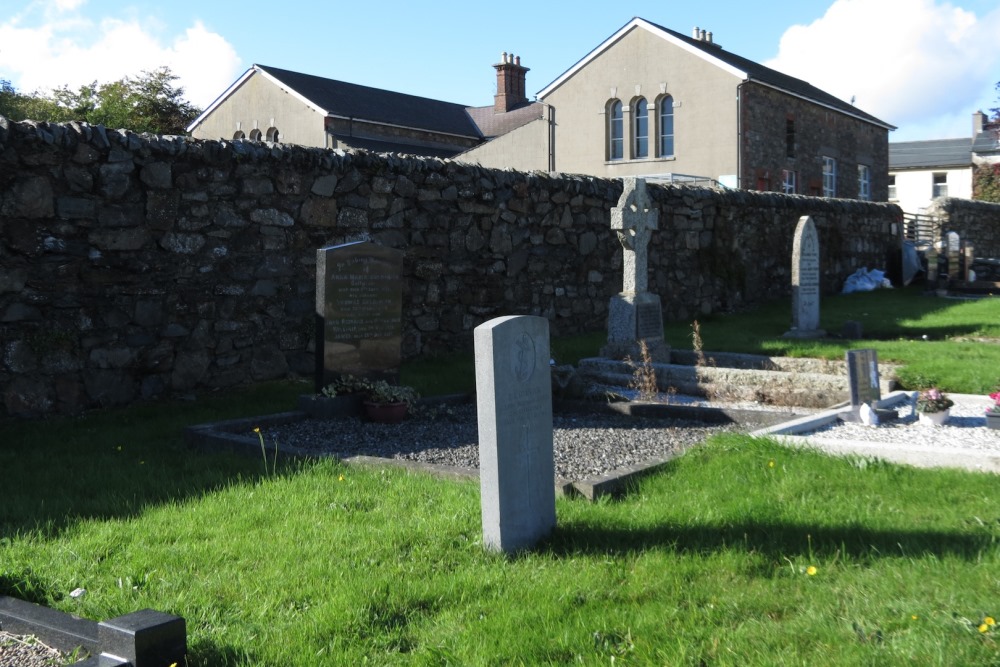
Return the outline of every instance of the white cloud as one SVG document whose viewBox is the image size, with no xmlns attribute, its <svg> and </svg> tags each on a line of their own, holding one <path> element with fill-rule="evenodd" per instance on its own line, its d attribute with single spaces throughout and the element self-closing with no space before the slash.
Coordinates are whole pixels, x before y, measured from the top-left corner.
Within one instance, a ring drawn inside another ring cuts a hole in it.
<svg viewBox="0 0 1000 667">
<path fill-rule="evenodd" d="M 898 127 L 891 140 L 960 137 L 971 133 L 971 114 L 982 106 L 990 106 L 1000 65 L 1000 52 L 995 47 L 995 36 L 1000 33 L 1000 8 L 980 17 L 951 3 L 934 0 L 836 0 L 822 17 L 808 26 L 794 25 L 782 36 L 777 57 L 764 64 L 802 79 L 848 102 L 854 96 L 857 107 Z"/>
<path fill-rule="evenodd" d="M 79 12 L 86 0 L 52 0 L 47 3 L 35 3 L 0 25 L 0 78 L 9 78 L 18 89 L 26 92 L 45 91 L 65 85 L 73 89 L 96 80 L 101 83 L 113 81 L 167 65 L 179 79 L 174 83 L 183 88 L 185 99 L 204 108 L 239 75 L 241 61 L 233 47 L 220 35 L 209 30 L 200 22 L 195 22 L 181 34 L 164 36 L 165 27 L 153 21 L 141 21 L 136 17 L 91 19 Z"/>
</svg>

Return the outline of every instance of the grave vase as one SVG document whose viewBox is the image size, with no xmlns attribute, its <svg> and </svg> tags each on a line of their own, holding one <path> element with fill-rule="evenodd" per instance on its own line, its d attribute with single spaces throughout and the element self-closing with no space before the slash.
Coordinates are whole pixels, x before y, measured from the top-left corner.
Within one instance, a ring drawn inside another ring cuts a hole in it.
<svg viewBox="0 0 1000 667">
<path fill-rule="evenodd" d="M 996 429 L 1000 430 L 1000 412 L 986 412 L 986 422 L 987 428 L 992 429 Z"/>
<path fill-rule="evenodd" d="M 408 411 L 408 405 L 406 402 L 386 403 L 380 403 L 369 401 L 365 401 L 364 406 L 367 417 L 374 422 L 392 424 L 396 424 L 401 423 L 406 416 Z"/>
<path fill-rule="evenodd" d="M 919 412 L 918 415 L 919 422 L 922 424 L 936 426 L 941 426 L 946 423 L 950 416 L 950 409 L 931 413 L 925 412 Z"/>
</svg>

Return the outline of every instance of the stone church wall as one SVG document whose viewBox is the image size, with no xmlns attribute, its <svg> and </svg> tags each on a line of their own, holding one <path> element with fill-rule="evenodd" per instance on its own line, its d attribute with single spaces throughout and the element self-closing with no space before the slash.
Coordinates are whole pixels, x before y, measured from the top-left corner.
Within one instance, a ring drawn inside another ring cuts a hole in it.
<svg viewBox="0 0 1000 667">
<path fill-rule="evenodd" d="M 608 298 L 621 289 L 621 246 L 609 226 L 609 212 L 621 194 L 621 181 L 496 170 L 442 160 L 271 145 L 146 136 L 81 124 L 15 123 L 0 119 L 0 414 L 72 413 L 87 408 L 313 372 L 315 249 L 362 238 L 404 250 L 404 358 L 472 347 L 472 328 L 492 317 L 532 313 L 549 318 L 553 336 L 604 329 Z M 650 245 L 650 289 L 662 295 L 666 318 L 683 320 L 747 307 L 789 294 L 791 238 L 800 215 L 813 215 L 819 231 L 824 291 L 838 290 L 844 278 L 861 266 L 886 268 L 887 257 L 899 255 L 897 206 L 747 192 L 650 185 L 650 193 L 660 207 L 660 226 Z"/>
</svg>

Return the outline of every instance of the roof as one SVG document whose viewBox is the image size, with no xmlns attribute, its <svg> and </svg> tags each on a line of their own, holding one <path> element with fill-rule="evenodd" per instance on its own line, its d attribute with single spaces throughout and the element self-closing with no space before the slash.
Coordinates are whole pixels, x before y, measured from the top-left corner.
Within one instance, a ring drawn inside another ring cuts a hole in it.
<svg viewBox="0 0 1000 667">
<path fill-rule="evenodd" d="M 468 108 L 467 111 L 485 138 L 492 138 L 501 136 L 533 121 L 543 117 L 543 110 L 545 105 L 537 102 L 532 102 L 503 113 L 496 113 L 493 105 L 482 107 L 476 107 Z"/>
<path fill-rule="evenodd" d="M 972 151 L 977 154 L 983 154 L 996 153 L 1000 152 L 1000 127 L 989 127 L 974 137 L 972 147 Z"/>
<path fill-rule="evenodd" d="M 463 151 L 463 148 L 437 148 L 418 146 L 412 143 L 391 142 L 372 139 L 341 135 L 333 132 L 333 136 L 351 148 L 360 149 L 378 153 L 394 153 L 406 155 L 417 155 L 429 157 L 451 158 Z"/>
<path fill-rule="evenodd" d="M 889 171 L 902 169 L 968 167 L 972 164 L 972 139 L 967 138 L 930 140 L 889 143 Z"/>
<path fill-rule="evenodd" d="M 327 116 L 362 119 L 393 126 L 416 129 L 473 138 L 481 138 L 480 132 L 463 105 L 395 92 L 262 65 L 255 64 L 187 127 L 189 132 L 253 75 L 263 75 L 319 112 Z"/>
<path fill-rule="evenodd" d="M 640 18 L 635 17 L 600 45 L 538 93 L 537 98 L 542 99 L 632 30 L 637 28 L 644 29 L 687 51 L 712 63 L 747 81 L 752 81 L 807 100 L 831 109 L 890 130 L 897 128 L 804 81 L 769 68 L 727 51 L 717 44 L 693 38 Z"/>
</svg>

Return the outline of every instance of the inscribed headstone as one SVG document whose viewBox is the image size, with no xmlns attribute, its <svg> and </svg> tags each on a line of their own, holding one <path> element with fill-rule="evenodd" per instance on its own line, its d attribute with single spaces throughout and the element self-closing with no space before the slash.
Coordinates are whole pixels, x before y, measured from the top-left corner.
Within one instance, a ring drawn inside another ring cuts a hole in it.
<svg viewBox="0 0 1000 667">
<path fill-rule="evenodd" d="M 317 250 L 316 294 L 317 338 L 316 392 L 320 392 L 322 388 L 342 374 L 348 374 L 395 380 L 401 359 L 402 285 L 402 252 L 368 242 L 355 242 Z"/>
<path fill-rule="evenodd" d="M 816 338 L 824 336 L 825 332 L 819 329 L 820 315 L 820 258 L 818 234 L 811 216 L 802 216 L 799 220 L 795 231 L 792 258 L 792 328 L 784 336 L 799 338 Z"/>
<path fill-rule="evenodd" d="M 628 357 L 639 360 L 640 341 L 644 341 L 653 361 L 669 361 L 669 348 L 663 338 L 662 308 L 659 296 L 648 292 L 648 246 L 653 231 L 658 229 L 658 210 L 650 198 L 643 179 L 630 177 L 623 179 L 624 187 L 617 206 L 611 210 L 611 228 L 615 230 L 623 248 L 623 291 L 610 299 L 608 322 L 608 344 L 601 349 L 602 356 L 614 358 Z"/>
<path fill-rule="evenodd" d="M 531 316 L 508 316 L 494 319 L 479 326 L 474 331 L 483 536 L 485 548 L 509 553 L 532 546 L 547 535 L 555 525 L 555 485 L 548 319 Z"/>
<path fill-rule="evenodd" d="M 852 407 L 856 409 L 865 404 L 870 405 L 881 399 L 881 394 L 877 358 L 877 351 L 873 349 L 848 350 L 845 355 L 849 379 L 850 397 Z"/>
</svg>

